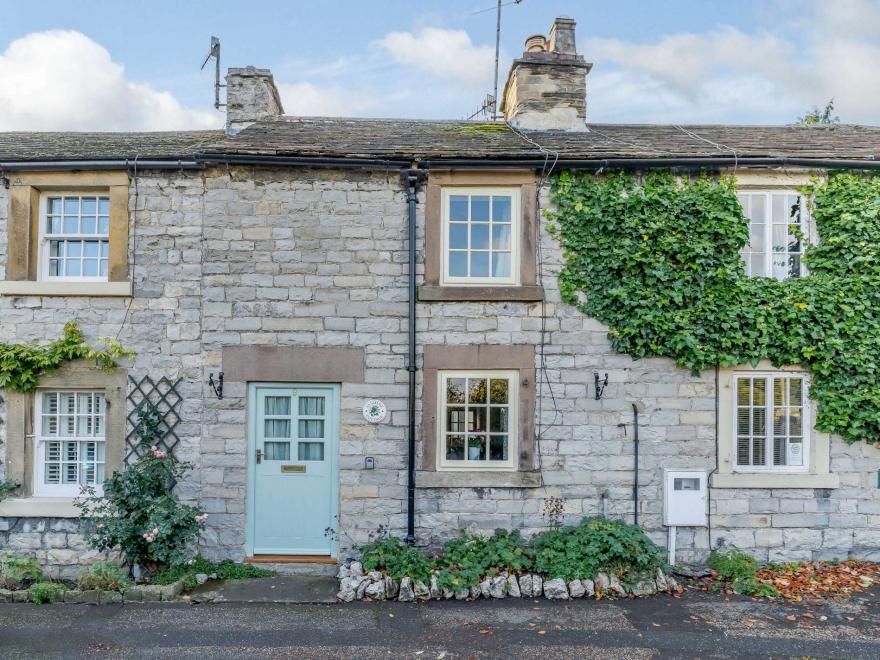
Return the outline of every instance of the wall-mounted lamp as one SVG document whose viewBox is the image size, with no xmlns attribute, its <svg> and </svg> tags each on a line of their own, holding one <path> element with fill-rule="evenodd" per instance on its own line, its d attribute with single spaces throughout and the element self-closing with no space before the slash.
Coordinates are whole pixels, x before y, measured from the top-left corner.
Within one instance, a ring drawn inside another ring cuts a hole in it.
<svg viewBox="0 0 880 660">
<path fill-rule="evenodd" d="M 594 371 L 595 391 L 595 400 L 599 400 L 602 398 L 605 389 L 608 384 L 608 375 L 606 372 L 604 375 L 604 379 L 600 379 L 599 373 Z"/>
<path fill-rule="evenodd" d="M 211 388 L 218 399 L 221 400 L 223 399 L 224 372 L 219 372 L 217 381 L 214 380 L 213 373 L 209 373 L 209 379 L 208 383 Z"/>
</svg>

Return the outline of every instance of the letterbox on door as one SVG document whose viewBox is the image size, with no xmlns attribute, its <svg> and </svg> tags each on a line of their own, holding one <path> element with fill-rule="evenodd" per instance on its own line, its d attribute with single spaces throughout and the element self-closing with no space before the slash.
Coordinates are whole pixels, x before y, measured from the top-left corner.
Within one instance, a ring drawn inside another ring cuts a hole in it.
<svg viewBox="0 0 880 660">
<path fill-rule="evenodd" d="M 707 526 L 707 475 L 705 471 L 694 471 L 666 470 L 664 482 L 664 524 L 671 527 L 682 526 Z"/>
</svg>

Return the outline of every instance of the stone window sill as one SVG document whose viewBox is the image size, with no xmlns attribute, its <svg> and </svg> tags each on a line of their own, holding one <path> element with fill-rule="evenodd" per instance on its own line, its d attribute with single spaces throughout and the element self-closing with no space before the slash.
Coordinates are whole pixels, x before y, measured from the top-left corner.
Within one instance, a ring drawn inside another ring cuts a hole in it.
<svg viewBox="0 0 880 660">
<path fill-rule="evenodd" d="M 541 487 L 542 481 L 540 472 L 536 470 L 529 471 L 510 472 L 448 471 L 416 471 L 416 487 L 421 488 L 534 488 Z"/>
<path fill-rule="evenodd" d="M 711 476 L 710 486 L 714 488 L 739 488 L 780 489 L 787 488 L 798 489 L 802 488 L 827 489 L 839 488 L 839 475 L 829 473 L 825 474 L 765 473 L 716 473 Z"/>
<path fill-rule="evenodd" d="M 33 281 L 0 281 L 0 295 L 13 296 L 60 296 L 103 297 L 132 297 L 132 283 L 127 281 L 121 282 L 55 282 Z"/>
<path fill-rule="evenodd" d="M 30 497 L 32 498 L 11 498 L 0 502 L 0 517 L 28 517 L 51 518 L 80 518 L 80 511 L 74 507 L 72 498 Z"/>
<path fill-rule="evenodd" d="M 470 301 L 487 302 L 538 302 L 544 300 L 544 292 L 542 286 L 532 285 L 510 286 L 443 286 L 431 284 L 427 284 L 418 287 L 418 297 L 421 302 L 466 302 Z"/>
</svg>

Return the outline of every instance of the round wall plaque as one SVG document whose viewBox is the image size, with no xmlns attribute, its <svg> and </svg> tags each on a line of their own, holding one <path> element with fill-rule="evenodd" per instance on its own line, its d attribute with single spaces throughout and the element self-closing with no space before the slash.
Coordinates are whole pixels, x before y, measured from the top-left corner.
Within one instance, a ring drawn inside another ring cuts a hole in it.
<svg viewBox="0 0 880 660">
<path fill-rule="evenodd" d="M 378 423 L 383 421 L 388 413 L 385 405 L 382 401 L 375 399 L 370 400 L 366 401 L 363 407 L 363 415 L 366 420 L 371 423 Z"/>
</svg>

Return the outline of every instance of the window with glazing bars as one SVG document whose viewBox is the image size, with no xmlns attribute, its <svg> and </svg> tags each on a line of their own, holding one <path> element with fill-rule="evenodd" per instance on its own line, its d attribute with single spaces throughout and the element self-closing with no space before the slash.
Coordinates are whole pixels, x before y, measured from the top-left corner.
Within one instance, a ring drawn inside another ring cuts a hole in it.
<svg viewBox="0 0 880 660">
<path fill-rule="evenodd" d="M 802 469 L 807 468 L 807 446 L 809 439 L 808 407 L 805 376 L 796 374 L 772 375 L 739 375 L 735 379 L 736 412 L 734 423 L 736 427 L 736 466 L 759 470 Z"/>
<path fill-rule="evenodd" d="M 105 399 L 102 391 L 42 391 L 37 393 L 36 417 L 37 425 L 35 460 L 35 495 L 52 496 L 77 496 L 83 487 L 93 487 L 99 492 L 105 476 Z"/>
<path fill-rule="evenodd" d="M 454 188 L 444 190 L 443 201 L 444 234 L 443 281 L 450 284 L 517 284 L 520 270 L 518 250 L 519 216 L 518 189 L 474 189 Z"/>
<path fill-rule="evenodd" d="M 41 229 L 42 233 L 41 250 L 41 265 L 43 280 L 106 281 L 108 276 L 109 252 L 109 196 L 64 194 L 52 194 L 43 197 Z"/>
<path fill-rule="evenodd" d="M 779 280 L 801 276 L 803 272 L 802 258 L 805 240 L 809 232 L 807 212 L 802 196 L 792 191 L 754 192 L 748 191 L 737 194 L 745 215 L 749 218 L 749 242 L 741 252 L 747 273 L 751 276 L 772 277 Z"/>
<path fill-rule="evenodd" d="M 440 403 L 439 409 L 442 413 L 442 422 L 440 426 L 441 467 L 483 469 L 487 467 L 515 468 L 516 462 L 516 397 L 517 377 L 514 372 L 441 372 Z"/>
</svg>

